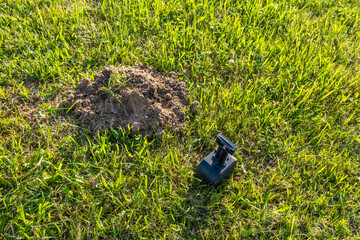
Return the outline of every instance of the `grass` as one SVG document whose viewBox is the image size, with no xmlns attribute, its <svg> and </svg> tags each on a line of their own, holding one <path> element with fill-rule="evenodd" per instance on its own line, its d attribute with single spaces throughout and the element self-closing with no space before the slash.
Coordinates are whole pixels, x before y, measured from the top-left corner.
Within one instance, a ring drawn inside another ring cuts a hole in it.
<svg viewBox="0 0 360 240">
<path fill-rule="evenodd" d="M 241 238 L 264 239 L 359 239 L 360 231 L 360 97 L 360 15 L 360 1 L 331 0 L 179 1 L 122 1 L 6 0 L 0 2 L 0 233 L 2 239 L 58 238 L 87 239 L 111 238 L 138 239 L 144 238 L 185 239 Z M 131 135 L 127 129 L 114 130 L 93 136 L 59 113 L 58 105 L 83 77 L 92 78 L 96 72 L 109 65 L 131 65 L 139 63 L 152 66 L 163 72 L 177 71 L 190 88 L 191 100 L 199 100 L 203 108 L 196 116 L 190 117 L 183 138 L 167 131 L 162 140 Z M 194 175 L 193 171 L 201 159 L 215 148 L 215 136 L 221 132 L 240 147 L 235 155 L 239 160 L 234 174 L 215 189 L 203 185 Z"/>
</svg>

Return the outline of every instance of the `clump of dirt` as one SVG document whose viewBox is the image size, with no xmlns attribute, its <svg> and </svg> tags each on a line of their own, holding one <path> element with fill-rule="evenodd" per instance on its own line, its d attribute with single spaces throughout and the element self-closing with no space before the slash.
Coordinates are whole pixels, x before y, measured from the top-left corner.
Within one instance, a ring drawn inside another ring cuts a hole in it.
<svg viewBox="0 0 360 240">
<path fill-rule="evenodd" d="M 86 78 L 79 83 L 77 91 L 71 94 L 65 102 L 65 106 L 71 109 L 68 111 L 78 117 L 80 125 L 84 126 L 94 132 L 121 127 L 126 129 L 129 125 L 133 132 L 138 132 L 143 135 L 153 136 L 154 134 L 161 135 L 164 128 L 169 127 L 180 133 L 185 123 L 185 114 L 183 110 L 190 105 L 188 89 L 184 82 L 179 81 L 176 73 L 170 73 L 166 74 L 157 72 L 154 68 L 140 65 L 130 67 L 125 66 L 117 67 L 111 66 L 96 74 L 93 82 Z"/>
</svg>

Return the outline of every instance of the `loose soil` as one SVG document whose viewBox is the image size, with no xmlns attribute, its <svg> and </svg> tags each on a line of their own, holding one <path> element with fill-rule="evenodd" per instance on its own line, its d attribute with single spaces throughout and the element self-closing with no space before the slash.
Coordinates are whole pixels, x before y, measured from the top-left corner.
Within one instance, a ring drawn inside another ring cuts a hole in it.
<svg viewBox="0 0 360 240">
<path fill-rule="evenodd" d="M 144 135 L 153 136 L 154 134 L 161 135 L 164 129 L 168 127 L 180 133 L 184 126 L 186 118 L 183 110 L 190 105 L 189 97 L 189 91 L 185 83 L 178 80 L 177 74 L 172 72 L 167 74 L 157 72 L 154 68 L 140 65 L 130 67 L 108 67 L 96 74 L 93 82 L 86 78 L 79 83 L 77 91 L 71 94 L 65 102 L 65 106 L 70 108 L 69 113 L 74 115 L 79 118 L 80 125 L 89 129 L 93 132 L 106 130 L 112 128 L 127 128 L 129 125 L 132 131 Z"/>
</svg>

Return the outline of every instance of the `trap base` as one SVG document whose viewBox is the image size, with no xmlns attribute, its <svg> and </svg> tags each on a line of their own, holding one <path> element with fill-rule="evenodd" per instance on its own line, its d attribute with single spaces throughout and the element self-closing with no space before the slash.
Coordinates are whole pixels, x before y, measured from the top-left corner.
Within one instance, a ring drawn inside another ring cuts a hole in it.
<svg viewBox="0 0 360 240">
<path fill-rule="evenodd" d="M 196 170 L 196 173 L 198 176 L 209 184 L 214 186 L 218 185 L 220 181 L 226 177 L 231 174 L 235 167 L 237 162 L 236 158 L 231 155 L 227 155 L 225 160 L 223 163 L 219 162 L 217 158 L 215 157 L 216 153 L 216 150 L 215 150 L 203 159 L 199 165 Z"/>
</svg>

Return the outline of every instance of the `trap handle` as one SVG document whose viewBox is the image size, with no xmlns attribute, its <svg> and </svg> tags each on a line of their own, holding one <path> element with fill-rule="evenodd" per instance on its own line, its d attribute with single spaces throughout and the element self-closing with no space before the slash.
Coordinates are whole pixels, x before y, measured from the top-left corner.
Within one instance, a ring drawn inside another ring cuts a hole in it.
<svg viewBox="0 0 360 240">
<path fill-rule="evenodd" d="M 228 154 L 233 155 L 237 149 L 237 147 L 228 139 L 224 136 L 225 135 L 220 134 L 216 137 L 216 142 L 219 146 L 216 152 L 215 158 L 221 163 L 224 163 L 226 159 Z"/>
</svg>

